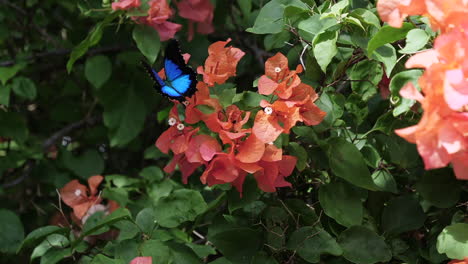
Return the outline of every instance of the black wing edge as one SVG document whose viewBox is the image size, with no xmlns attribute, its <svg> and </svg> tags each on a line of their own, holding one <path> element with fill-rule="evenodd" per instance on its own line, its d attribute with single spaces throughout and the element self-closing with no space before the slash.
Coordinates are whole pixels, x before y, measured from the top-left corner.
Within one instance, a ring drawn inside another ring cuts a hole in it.
<svg viewBox="0 0 468 264">
<path fill-rule="evenodd" d="M 190 97 L 194 95 L 197 90 L 196 85 L 197 87 L 197 74 L 191 67 L 186 64 L 184 60 L 180 49 L 179 42 L 175 39 L 171 39 L 168 43 L 166 47 L 165 54 L 165 58 L 169 59 L 178 65 L 184 74 L 188 74 L 191 82 L 189 89 L 185 92 L 184 97 Z M 181 98 L 183 99 L 176 99 L 181 102 L 185 101 L 185 98 Z"/>
</svg>

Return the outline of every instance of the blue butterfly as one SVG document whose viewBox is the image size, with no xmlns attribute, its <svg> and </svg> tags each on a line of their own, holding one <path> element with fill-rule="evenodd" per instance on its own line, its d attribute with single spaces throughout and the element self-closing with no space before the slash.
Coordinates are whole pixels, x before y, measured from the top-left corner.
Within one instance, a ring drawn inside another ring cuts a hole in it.
<svg viewBox="0 0 468 264">
<path fill-rule="evenodd" d="M 154 82 L 154 88 L 163 95 L 171 99 L 178 100 L 180 103 L 186 101 L 185 97 L 190 97 L 197 91 L 196 87 L 197 81 L 196 79 L 197 75 L 193 70 L 193 69 L 186 65 L 182 56 L 177 40 L 173 39 L 168 44 L 165 51 L 164 68 L 166 77 L 165 81 L 161 79 L 158 74 L 150 65 L 143 61 L 142 64 Z"/>
</svg>

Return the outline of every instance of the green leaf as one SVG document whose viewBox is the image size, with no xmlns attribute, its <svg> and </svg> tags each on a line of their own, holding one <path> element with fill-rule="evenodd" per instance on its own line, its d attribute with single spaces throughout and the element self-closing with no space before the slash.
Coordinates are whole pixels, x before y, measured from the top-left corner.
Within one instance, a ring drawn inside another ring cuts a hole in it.
<svg viewBox="0 0 468 264">
<path fill-rule="evenodd" d="M 28 78 L 24 77 L 16 77 L 12 82 L 12 86 L 11 86 L 14 93 L 22 98 L 29 100 L 33 100 L 36 98 L 37 92 L 36 86 L 32 80 Z"/>
<path fill-rule="evenodd" d="M 243 186 L 243 192 L 241 197 L 238 191 L 233 189 L 229 190 L 227 198 L 228 202 L 228 209 L 230 213 L 231 213 L 238 209 L 243 208 L 252 203 L 258 200 L 261 194 L 258 189 L 256 180 L 252 177 L 246 177 Z"/>
<path fill-rule="evenodd" d="M 61 154 L 61 159 L 65 167 L 66 167 L 75 173 L 75 174 L 83 179 L 87 179 L 91 176 L 95 175 L 99 175 L 103 172 L 104 168 L 104 161 L 100 154 L 95 150 L 88 149 L 82 154 L 78 156 L 73 156 L 73 154 L 69 151 L 64 150 Z"/>
<path fill-rule="evenodd" d="M 383 211 L 382 216 L 382 229 L 387 233 L 393 234 L 397 234 L 417 229 L 423 226 L 426 219 L 426 215 L 425 215 L 421 206 L 417 200 L 410 195 L 403 195 L 395 198 L 389 201 Z"/>
<path fill-rule="evenodd" d="M 203 258 L 204 258 L 210 255 L 216 255 L 217 253 L 215 249 L 212 245 L 200 245 L 191 243 L 187 243 L 189 244 L 185 244 L 189 247 L 196 253 L 198 257 Z"/>
<path fill-rule="evenodd" d="M 338 31 L 326 31 L 321 33 L 314 38 L 313 43 L 313 49 L 314 55 L 322 71 L 326 73 L 327 66 L 329 65 L 333 58 L 338 52 L 336 44 L 338 37 Z"/>
<path fill-rule="evenodd" d="M 151 234 L 155 226 L 155 219 L 154 212 L 152 208 L 145 208 L 139 212 L 136 217 L 135 221 L 136 223 L 143 232 L 147 234 Z"/>
<path fill-rule="evenodd" d="M 116 222 L 127 219 L 131 219 L 131 213 L 125 208 L 118 208 L 113 212 L 99 221 L 95 224 L 83 230 L 79 239 L 75 240 L 72 245 L 72 247 L 76 246 L 83 238 L 106 226 L 109 226 Z"/>
<path fill-rule="evenodd" d="M 171 228 L 176 227 L 180 224 L 187 221 L 192 221 L 199 215 L 205 211 L 207 207 L 207 205 L 200 193 L 200 192 L 192 190 L 185 189 L 181 189 L 173 192 L 170 196 L 164 197 L 158 200 L 155 206 L 155 218 L 160 226 Z"/>
<path fill-rule="evenodd" d="M 385 242 L 383 237 L 379 236 L 371 230 L 361 226 L 353 226 L 342 232 L 338 238 L 338 242 L 343 250 L 343 256 L 350 261 L 357 264 L 371 264 L 379 262 L 389 262 L 392 257 L 391 251 L 389 247 Z"/>
<path fill-rule="evenodd" d="M 112 71 L 112 66 L 111 62 L 107 56 L 102 55 L 98 55 L 87 59 L 85 65 L 85 76 L 88 81 L 97 89 L 101 88 L 104 83 L 110 79 Z"/>
<path fill-rule="evenodd" d="M 327 152 L 332 172 L 337 176 L 359 187 L 374 191 L 379 189 L 375 185 L 362 155 L 353 143 L 351 143 L 342 138 L 330 138 Z"/>
<path fill-rule="evenodd" d="M 23 225 L 19 217 L 13 212 L 9 210 L 5 209 L 0 209 L 0 252 L 8 254 L 15 253 L 22 241 L 24 237 L 24 232 Z"/>
<path fill-rule="evenodd" d="M 386 170 L 376 170 L 371 176 L 373 180 L 374 184 L 380 188 L 380 190 L 389 192 L 396 193 L 398 192 L 395 180 L 393 176 Z"/>
<path fill-rule="evenodd" d="M 264 38 L 264 44 L 265 48 L 267 51 L 284 47 L 291 37 L 291 35 L 289 31 L 284 30 L 280 32 L 280 33 L 268 35 Z M 250 2 L 248 1 L 243 1 L 246 2 Z"/>
<path fill-rule="evenodd" d="M 289 153 L 293 156 L 297 157 L 297 159 L 296 168 L 300 171 L 304 170 L 306 168 L 307 164 L 307 160 L 308 156 L 306 150 L 302 146 L 295 142 L 290 142 L 288 146 Z"/>
<path fill-rule="evenodd" d="M 449 258 L 454 259 L 462 259 L 467 257 L 468 247 L 468 223 L 457 223 L 444 228 L 442 232 L 438 235 L 437 240 L 437 251 L 442 254 L 445 253 Z"/>
<path fill-rule="evenodd" d="M 136 25 L 134 29 L 132 34 L 133 38 L 136 43 L 138 48 L 141 52 L 148 60 L 150 64 L 154 63 L 159 53 L 161 44 L 158 32 L 154 28 L 144 25 Z"/>
<path fill-rule="evenodd" d="M 70 73 L 73 67 L 74 63 L 86 53 L 90 47 L 94 46 L 99 43 L 102 37 L 104 27 L 105 27 L 117 17 L 121 14 L 118 12 L 112 12 L 102 21 L 96 24 L 96 25 L 89 33 L 85 39 L 81 42 L 72 50 L 71 54 L 66 66 L 68 74 Z"/>
<path fill-rule="evenodd" d="M 254 24 L 252 28 L 247 28 L 246 31 L 251 33 L 258 34 L 273 34 L 280 33 L 283 28 L 283 14 L 285 6 L 281 4 L 279 0 L 274 0 L 265 4 L 260 11 L 256 19 Z"/>
<path fill-rule="evenodd" d="M 321 186 L 319 190 L 319 201 L 326 215 L 336 220 L 340 224 L 346 227 L 349 227 L 355 225 L 361 225 L 363 217 L 363 209 L 359 191 L 355 188 L 346 183 L 338 181 L 336 181 L 329 184 Z"/>
<path fill-rule="evenodd" d="M 311 41 L 313 40 L 315 36 L 319 34 L 336 25 L 337 25 L 337 20 L 334 18 L 323 18 L 323 20 L 319 14 L 316 14 L 304 20 L 300 21 L 298 25 L 299 33 L 304 39 Z"/>
<path fill-rule="evenodd" d="M 0 105 L 3 105 L 7 107 L 9 106 L 10 99 L 11 85 L 1 85 L 0 88 Z"/>
<path fill-rule="evenodd" d="M 308 226 L 306 227 L 302 227 L 294 231 L 291 235 L 287 243 L 287 248 L 296 252 L 301 257 L 308 262 L 314 263 L 318 263 L 320 260 L 320 255 L 324 254 L 328 254 L 336 256 L 339 256 L 343 254 L 343 252 L 341 248 L 333 237 L 323 229 L 316 227 Z"/>
<path fill-rule="evenodd" d="M 26 121 L 23 115 L 13 112 L 5 112 L 0 109 L 0 137 L 11 138 L 21 143 L 27 139 L 28 135 L 28 130 L 26 125 Z"/>
<path fill-rule="evenodd" d="M 373 13 L 370 11 L 366 9 L 360 8 L 356 8 L 358 9 L 354 9 L 349 15 L 350 16 L 357 18 L 362 22 L 366 24 L 370 25 L 378 29 L 381 27 L 379 18 Z"/>
<path fill-rule="evenodd" d="M 158 264 L 167 264 L 172 263 L 171 251 L 168 246 L 167 246 L 162 242 L 158 240 L 146 240 L 140 245 L 139 250 L 140 251 L 142 256 L 151 256 L 153 259 L 153 263 L 156 259 Z"/>
<path fill-rule="evenodd" d="M 424 30 L 417 28 L 409 31 L 406 37 L 406 45 L 403 49 L 399 50 L 399 52 L 405 54 L 409 54 L 414 53 L 422 49 L 427 43 L 430 37 Z"/>
<path fill-rule="evenodd" d="M 25 64 L 21 63 L 19 64 L 15 64 L 14 66 L 8 67 L 0 67 L 0 80 L 4 86 L 7 82 L 7 81 L 14 77 L 19 71 L 25 67 Z"/>
<path fill-rule="evenodd" d="M 398 40 L 405 38 L 407 34 L 410 30 L 415 27 L 410 23 L 404 22 L 401 28 L 395 28 L 388 25 L 381 27 L 379 31 L 369 40 L 367 50 L 368 57 L 371 57 L 372 53 L 378 48 L 388 43 L 392 43 Z"/>
<path fill-rule="evenodd" d="M 448 208 L 454 206 L 460 198 L 461 190 L 459 182 L 453 175 L 452 173 L 445 170 L 435 171 L 427 172 L 420 178 L 416 184 L 416 189 L 421 196 L 426 200 L 437 207 L 442 208 Z"/>
<path fill-rule="evenodd" d="M 63 234 L 68 233 L 69 229 L 56 226 L 45 226 L 35 230 L 28 234 L 17 251 L 18 252 L 22 249 L 31 247 L 37 244 L 41 241 L 45 239 L 47 237 L 52 234 Z"/>
<path fill-rule="evenodd" d="M 377 86 L 381 79 L 383 75 L 383 71 L 382 67 L 379 62 L 375 61 L 368 60 L 364 60 L 359 62 L 351 67 L 347 72 L 351 80 L 355 80 L 351 84 L 352 90 L 356 93 L 361 96 L 363 101 L 367 101 L 374 95 L 377 93 Z"/>
<path fill-rule="evenodd" d="M 101 254 L 99 254 L 95 256 L 90 263 L 91 264 L 125 264 L 125 261 L 120 259 L 113 259 L 108 257 Z"/>
<path fill-rule="evenodd" d="M 164 178 L 164 174 L 162 170 L 159 167 L 155 166 L 151 166 L 144 168 L 139 174 L 141 177 L 151 182 L 156 181 L 160 181 Z"/>
<path fill-rule="evenodd" d="M 387 77 L 391 77 L 390 76 L 394 67 L 397 62 L 396 52 L 394 47 L 390 44 L 386 44 L 376 49 L 374 53 L 372 54 L 372 58 L 373 58 L 383 63 L 385 68 L 385 73 Z"/>
<path fill-rule="evenodd" d="M 260 248 L 263 244 L 260 232 L 249 228 L 234 228 L 219 232 L 212 236 L 208 237 L 209 241 L 213 243 L 218 250 L 229 260 L 235 263 L 250 263 L 251 259 L 255 256 Z"/>
<path fill-rule="evenodd" d="M 389 88 L 391 92 L 392 100 L 397 106 L 393 111 L 393 116 L 397 116 L 410 110 L 410 108 L 414 105 L 416 101 L 414 100 L 401 97 L 399 93 L 401 89 L 409 82 L 411 81 L 415 87 L 419 87 L 418 82 L 419 77 L 422 75 L 423 71 L 418 69 L 414 69 L 412 70 L 408 70 L 400 72 L 394 75 L 390 81 Z"/>
<path fill-rule="evenodd" d="M 104 123 L 110 130 L 109 134 L 110 138 L 110 145 L 113 147 L 120 147 L 124 146 L 136 137 L 143 127 L 145 119 L 146 111 L 145 105 L 142 99 L 137 96 L 131 87 L 130 87 L 115 101 L 105 104 L 104 119 Z"/>
<path fill-rule="evenodd" d="M 30 257 L 31 260 L 38 257 L 42 257 L 48 250 L 55 247 L 56 249 L 57 247 L 62 248 L 66 247 L 69 245 L 69 241 L 65 236 L 58 234 L 51 234 L 40 244 L 34 249 Z"/>
<path fill-rule="evenodd" d="M 54 264 L 59 262 L 63 259 L 72 255 L 72 251 L 71 248 L 53 248 L 49 250 L 42 256 L 40 264 Z"/>
</svg>

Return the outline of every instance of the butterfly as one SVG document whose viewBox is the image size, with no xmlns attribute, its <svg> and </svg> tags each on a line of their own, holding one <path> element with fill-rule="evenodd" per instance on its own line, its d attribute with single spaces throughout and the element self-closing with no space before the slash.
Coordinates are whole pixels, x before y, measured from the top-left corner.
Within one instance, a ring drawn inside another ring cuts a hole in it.
<svg viewBox="0 0 468 264">
<path fill-rule="evenodd" d="M 197 75 L 191 67 L 187 66 L 184 60 L 179 47 L 178 40 L 172 39 L 168 44 L 165 51 L 164 64 L 164 68 L 166 77 L 165 81 L 161 79 L 156 71 L 146 62 L 142 61 L 143 66 L 153 80 L 154 82 L 154 88 L 163 95 L 171 99 L 175 99 L 183 103 L 186 97 L 190 97 L 197 91 L 196 87 L 197 81 L 196 79 Z"/>
</svg>

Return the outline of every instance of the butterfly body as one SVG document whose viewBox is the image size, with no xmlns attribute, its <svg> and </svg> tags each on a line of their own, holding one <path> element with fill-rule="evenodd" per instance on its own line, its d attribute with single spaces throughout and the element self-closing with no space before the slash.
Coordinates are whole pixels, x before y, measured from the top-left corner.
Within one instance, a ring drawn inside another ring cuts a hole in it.
<svg viewBox="0 0 468 264">
<path fill-rule="evenodd" d="M 181 102 L 185 101 L 187 97 L 191 97 L 196 91 L 197 75 L 190 67 L 186 65 L 183 58 L 177 40 L 170 40 L 165 51 L 164 68 L 166 78 L 164 81 L 153 68 L 149 64 L 142 62 L 144 67 L 154 82 L 154 88 L 163 95 L 171 99 L 177 100 Z"/>
</svg>

